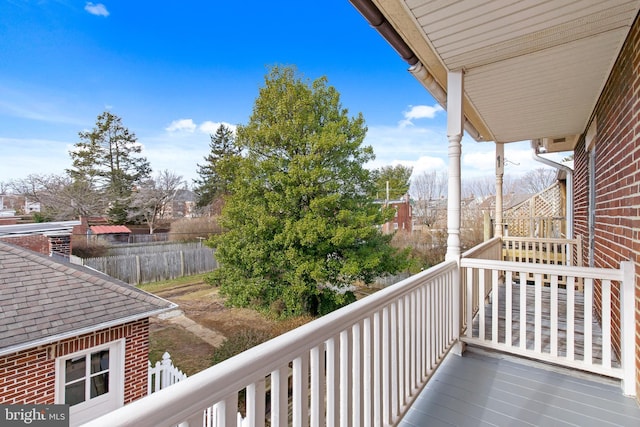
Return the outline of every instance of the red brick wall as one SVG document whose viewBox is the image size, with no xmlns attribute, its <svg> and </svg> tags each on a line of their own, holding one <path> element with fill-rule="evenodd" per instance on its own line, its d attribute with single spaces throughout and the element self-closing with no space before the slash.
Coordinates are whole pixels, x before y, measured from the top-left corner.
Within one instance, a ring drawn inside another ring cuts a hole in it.
<svg viewBox="0 0 640 427">
<path fill-rule="evenodd" d="M 596 108 L 597 132 L 595 139 L 595 190 L 596 196 L 594 246 L 594 266 L 619 268 L 621 261 L 632 260 L 636 265 L 635 302 L 636 376 L 636 389 L 640 397 L 640 256 L 640 169 L 640 24 L 637 18 L 606 85 Z M 583 235 L 588 244 L 588 208 L 588 157 L 583 143 L 575 149 L 575 233 Z M 619 327 L 619 310 L 614 310 L 613 328 Z M 587 247 L 584 252 L 586 257 L 589 252 Z"/>
<path fill-rule="evenodd" d="M 148 369 L 148 340 L 149 326 L 148 319 L 143 319 L 138 321 L 69 339 L 55 343 L 0 357 L 0 404 L 53 404 L 55 397 L 55 362 L 56 358 L 79 351 L 87 350 L 93 347 L 123 338 L 125 338 L 125 367 L 124 404 L 129 403 L 146 395 L 147 391 Z"/>
<path fill-rule="evenodd" d="M 27 235 L 29 236 L 24 236 L 4 237 L 0 239 L 1 240 L 14 245 L 23 247 L 30 250 L 46 255 L 49 255 L 49 240 L 46 236 L 42 235 Z"/>
<path fill-rule="evenodd" d="M 588 246 L 589 242 L 588 237 L 589 233 L 588 226 L 588 156 L 586 151 L 584 142 L 578 144 L 574 152 L 574 174 L 573 178 L 574 194 L 574 237 L 581 236 L 583 247 L 583 265 L 588 266 Z"/>
<path fill-rule="evenodd" d="M 395 231 L 403 231 L 412 232 L 412 217 L 411 206 L 408 198 L 400 202 L 390 202 L 389 206 L 396 209 L 396 214 L 394 218 L 382 226 L 382 233 L 392 233 Z M 397 227 L 394 225 L 397 224 Z"/>
</svg>

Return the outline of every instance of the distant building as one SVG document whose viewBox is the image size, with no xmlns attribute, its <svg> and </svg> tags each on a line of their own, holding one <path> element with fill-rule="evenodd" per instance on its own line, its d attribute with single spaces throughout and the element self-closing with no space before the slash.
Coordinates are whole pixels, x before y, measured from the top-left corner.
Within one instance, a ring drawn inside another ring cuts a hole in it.
<svg viewBox="0 0 640 427">
<path fill-rule="evenodd" d="M 192 190 L 182 189 L 177 191 L 175 196 L 171 202 L 166 205 L 163 214 L 163 219 L 168 219 L 189 218 L 194 216 L 196 204 L 195 199 L 195 194 Z"/>
<path fill-rule="evenodd" d="M 388 233 L 392 233 L 399 230 L 404 231 L 411 232 L 413 224 L 412 213 L 412 208 L 410 200 L 408 193 L 399 200 L 379 201 L 379 203 L 385 206 L 390 207 L 395 209 L 395 215 L 392 220 L 382 225 L 382 232 L 386 234 Z"/>
</svg>

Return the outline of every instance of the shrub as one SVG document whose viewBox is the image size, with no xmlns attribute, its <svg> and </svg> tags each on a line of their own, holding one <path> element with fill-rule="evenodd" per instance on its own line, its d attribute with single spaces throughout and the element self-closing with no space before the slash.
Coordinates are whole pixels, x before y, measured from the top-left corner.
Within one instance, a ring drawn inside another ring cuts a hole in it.
<svg viewBox="0 0 640 427">
<path fill-rule="evenodd" d="M 169 239 L 173 241 L 185 242 L 198 240 L 198 238 L 208 238 L 212 235 L 221 233 L 221 228 L 219 225 L 216 217 L 200 217 L 196 218 L 182 218 L 171 223 Z"/>
<path fill-rule="evenodd" d="M 214 350 L 214 354 L 212 360 L 212 364 L 217 364 L 240 353 L 258 345 L 272 338 L 273 334 L 267 331 L 254 329 L 244 329 L 233 335 L 228 337 L 220 347 Z"/>
<path fill-rule="evenodd" d="M 356 301 L 356 297 L 353 291 L 347 291 L 343 293 L 337 293 L 327 289 L 323 289 L 318 296 L 318 314 L 322 316 Z"/>
<path fill-rule="evenodd" d="M 439 264 L 444 260 L 446 251 L 446 242 L 447 238 L 446 231 L 436 230 L 424 233 L 414 232 L 415 233 L 401 232 L 397 232 L 392 239 L 392 245 L 397 248 L 410 248 L 410 260 L 411 258 L 410 272 L 415 274 L 423 269 Z"/>
<path fill-rule="evenodd" d="M 81 258 L 93 258 L 107 256 L 108 251 L 108 247 L 104 244 L 100 242 L 87 242 L 84 237 L 72 237 L 72 254 Z"/>
</svg>

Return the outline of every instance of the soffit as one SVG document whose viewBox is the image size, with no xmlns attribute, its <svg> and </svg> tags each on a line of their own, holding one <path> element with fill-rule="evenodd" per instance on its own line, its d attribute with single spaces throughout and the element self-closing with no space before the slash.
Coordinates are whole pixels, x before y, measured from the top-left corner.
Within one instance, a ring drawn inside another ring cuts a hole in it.
<svg viewBox="0 0 640 427">
<path fill-rule="evenodd" d="M 583 133 L 640 5 L 640 1 L 606 0 L 548 1 L 514 0 L 459 1 L 439 0 L 372 0 L 440 85 L 446 90 L 446 75 L 448 70 L 465 69 L 465 114 L 486 140 L 505 142 L 542 138 L 555 138 Z"/>
</svg>

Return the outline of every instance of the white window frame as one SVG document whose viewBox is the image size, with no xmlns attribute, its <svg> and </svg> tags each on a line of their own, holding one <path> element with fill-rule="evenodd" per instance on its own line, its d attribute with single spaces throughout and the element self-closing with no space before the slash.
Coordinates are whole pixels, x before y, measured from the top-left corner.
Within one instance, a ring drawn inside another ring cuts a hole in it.
<svg viewBox="0 0 640 427">
<path fill-rule="evenodd" d="M 81 424 L 112 411 L 124 405 L 124 371 L 125 349 L 125 338 L 81 351 L 69 354 L 56 358 L 55 389 L 55 404 L 65 404 L 65 362 L 70 359 L 89 355 L 98 351 L 109 350 L 109 392 L 77 404 L 70 407 L 70 423 L 72 426 Z"/>
</svg>

